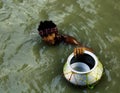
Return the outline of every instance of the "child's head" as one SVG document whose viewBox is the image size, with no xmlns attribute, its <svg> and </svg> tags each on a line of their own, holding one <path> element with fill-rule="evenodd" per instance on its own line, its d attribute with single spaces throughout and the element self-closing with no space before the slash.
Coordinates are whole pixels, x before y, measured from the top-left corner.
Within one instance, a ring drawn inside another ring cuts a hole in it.
<svg viewBox="0 0 120 93">
<path fill-rule="evenodd" d="M 42 22 L 41 20 L 39 27 L 38 28 L 39 34 L 45 42 L 46 42 L 53 45 L 55 44 L 55 38 L 58 33 L 58 30 L 55 24 L 51 21 L 46 21 Z"/>
<path fill-rule="evenodd" d="M 58 32 L 58 28 L 57 30 L 56 24 L 55 24 L 51 21 L 43 21 L 45 22 L 41 21 L 39 27 L 38 28 L 39 34 L 43 39 L 43 37 L 47 37 L 49 35 L 53 33 L 57 34 Z"/>
</svg>

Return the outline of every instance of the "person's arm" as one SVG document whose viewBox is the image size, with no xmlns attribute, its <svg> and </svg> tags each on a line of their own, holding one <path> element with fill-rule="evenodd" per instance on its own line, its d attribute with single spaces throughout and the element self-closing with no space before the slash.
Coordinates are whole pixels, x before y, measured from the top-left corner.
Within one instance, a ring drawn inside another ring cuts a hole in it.
<svg viewBox="0 0 120 93">
<path fill-rule="evenodd" d="M 92 52 L 94 51 L 90 48 L 84 46 L 73 37 L 72 36 L 64 35 L 65 41 L 67 43 L 77 45 L 77 47 L 73 49 L 75 50 L 73 51 L 75 56 L 78 55 L 83 54 L 85 50 L 87 50 Z"/>
<path fill-rule="evenodd" d="M 63 34 L 64 40 L 64 42 L 70 44 L 77 45 L 78 46 L 82 46 L 82 44 L 73 37 L 72 36 L 64 35 Z"/>
</svg>

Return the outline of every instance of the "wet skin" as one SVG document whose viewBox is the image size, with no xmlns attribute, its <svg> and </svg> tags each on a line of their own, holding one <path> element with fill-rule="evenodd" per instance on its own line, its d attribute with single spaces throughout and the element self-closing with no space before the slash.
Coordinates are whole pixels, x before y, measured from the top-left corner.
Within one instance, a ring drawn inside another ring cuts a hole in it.
<svg viewBox="0 0 120 93">
<path fill-rule="evenodd" d="M 45 42 L 50 44 L 53 45 L 55 44 L 55 33 L 51 33 L 53 34 L 48 34 L 48 36 L 44 36 L 43 39 Z"/>
<path fill-rule="evenodd" d="M 64 40 L 65 43 L 77 45 L 79 47 L 74 48 L 74 52 L 73 50 L 75 56 L 78 55 L 83 54 L 85 50 L 87 50 L 93 52 L 92 49 L 82 46 L 80 42 L 78 42 L 75 38 L 70 36 L 64 35 L 65 41 Z M 52 34 L 48 34 L 47 36 L 42 37 L 43 41 L 44 41 L 49 44 L 52 45 L 56 44 L 55 43 L 55 39 L 56 35 L 55 33 L 50 33 Z"/>
</svg>

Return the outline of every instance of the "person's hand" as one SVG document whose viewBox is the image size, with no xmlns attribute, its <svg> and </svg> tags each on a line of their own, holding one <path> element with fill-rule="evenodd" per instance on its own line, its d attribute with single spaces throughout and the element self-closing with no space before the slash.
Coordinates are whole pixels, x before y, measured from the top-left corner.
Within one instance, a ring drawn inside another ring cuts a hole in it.
<svg viewBox="0 0 120 93">
<path fill-rule="evenodd" d="M 84 47 L 76 47 L 74 50 L 74 56 L 76 56 L 84 53 L 85 49 Z"/>
<path fill-rule="evenodd" d="M 92 49 L 85 47 L 76 47 L 74 50 L 74 56 L 80 55 L 84 53 L 85 49 L 86 50 L 93 52 Z"/>
</svg>

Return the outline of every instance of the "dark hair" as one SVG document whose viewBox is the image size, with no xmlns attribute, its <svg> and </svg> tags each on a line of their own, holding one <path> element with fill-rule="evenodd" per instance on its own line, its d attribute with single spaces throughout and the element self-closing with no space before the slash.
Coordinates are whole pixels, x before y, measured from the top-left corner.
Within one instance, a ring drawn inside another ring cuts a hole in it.
<svg viewBox="0 0 120 93">
<path fill-rule="evenodd" d="M 43 21 L 45 22 L 41 21 L 38 28 L 39 34 L 41 37 L 48 36 L 48 34 L 54 33 L 57 34 L 58 32 L 58 28 L 57 30 L 56 24 L 55 24 L 51 21 Z"/>
</svg>

